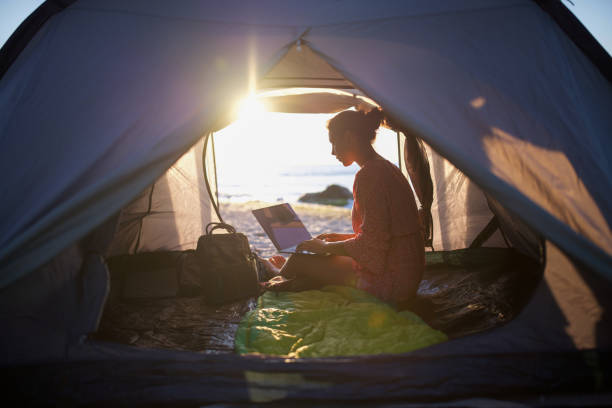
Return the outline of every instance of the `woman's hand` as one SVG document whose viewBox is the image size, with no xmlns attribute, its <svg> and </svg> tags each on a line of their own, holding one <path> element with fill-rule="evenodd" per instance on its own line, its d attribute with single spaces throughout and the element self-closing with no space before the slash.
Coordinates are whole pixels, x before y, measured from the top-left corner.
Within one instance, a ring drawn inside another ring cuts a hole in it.
<svg viewBox="0 0 612 408">
<path fill-rule="evenodd" d="M 330 233 L 325 233 L 317 236 L 316 238 L 322 240 L 326 242 L 332 242 L 343 241 L 351 238 L 355 235 L 354 234 L 350 234 Z"/>
<path fill-rule="evenodd" d="M 297 251 L 309 251 L 313 253 L 320 254 L 324 254 L 339 255 L 344 256 L 348 255 L 344 247 L 344 242 L 339 241 L 335 242 L 327 242 L 323 240 L 318 238 L 314 238 L 303 242 L 296 247 Z"/>
<path fill-rule="evenodd" d="M 327 243 L 321 239 L 318 238 L 314 238 L 309 240 L 304 241 L 297 246 L 296 249 L 298 251 L 307 251 L 319 254 L 327 253 L 326 249 Z"/>
</svg>

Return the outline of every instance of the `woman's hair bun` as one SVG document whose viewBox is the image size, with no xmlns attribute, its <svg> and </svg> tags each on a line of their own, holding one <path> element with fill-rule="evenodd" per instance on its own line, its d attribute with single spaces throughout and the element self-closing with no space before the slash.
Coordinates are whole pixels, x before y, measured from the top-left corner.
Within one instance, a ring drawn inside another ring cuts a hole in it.
<svg viewBox="0 0 612 408">
<path fill-rule="evenodd" d="M 365 126 L 368 131 L 374 132 L 378 129 L 385 118 L 384 112 L 379 107 L 375 107 L 368 111 L 369 112 L 364 112 L 364 118 Z"/>
<path fill-rule="evenodd" d="M 375 139 L 377 130 L 381 124 L 385 119 L 385 115 L 381 108 L 375 107 L 366 112 L 362 110 L 348 110 L 341 112 L 328 121 L 328 129 L 330 133 L 341 134 L 346 130 L 350 130 L 354 132 L 363 139 L 371 142 Z"/>
</svg>

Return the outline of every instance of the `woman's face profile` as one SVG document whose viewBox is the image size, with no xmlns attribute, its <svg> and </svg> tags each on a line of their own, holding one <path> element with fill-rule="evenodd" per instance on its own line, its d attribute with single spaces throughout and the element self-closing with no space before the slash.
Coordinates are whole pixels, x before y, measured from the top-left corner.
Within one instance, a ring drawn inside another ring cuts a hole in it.
<svg viewBox="0 0 612 408">
<path fill-rule="evenodd" d="M 332 149 L 331 154 L 335 156 L 344 166 L 350 166 L 354 161 L 352 145 L 351 141 L 352 141 L 351 133 L 349 131 L 345 131 L 343 134 L 339 134 L 333 135 L 330 132 L 329 139 L 331 146 L 332 144 Z"/>
</svg>

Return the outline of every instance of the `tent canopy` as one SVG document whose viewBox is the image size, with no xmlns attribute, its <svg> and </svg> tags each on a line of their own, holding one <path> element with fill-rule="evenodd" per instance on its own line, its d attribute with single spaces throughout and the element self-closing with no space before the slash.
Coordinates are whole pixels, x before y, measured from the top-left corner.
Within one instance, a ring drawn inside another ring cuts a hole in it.
<svg viewBox="0 0 612 408">
<path fill-rule="evenodd" d="M 612 237 L 609 226 L 611 210 L 610 144 L 604 141 L 612 129 L 612 94 L 609 81 L 536 3 L 525 0 L 473 1 L 388 1 L 384 7 L 372 7 L 369 2 L 330 2 L 266 1 L 262 3 L 184 1 L 171 6 L 165 2 L 81 0 L 55 15 L 40 29 L 3 76 L 0 89 L 2 141 L 1 164 L 3 199 L 0 244 L 0 282 L 4 286 L 26 274 L 111 216 L 156 179 L 223 116 L 240 97 L 259 86 L 328 86 L 357 88 L 378 102 L 402 127 L 417 134 L 508 209 L 580 262 L 606 275 L 610 272 Z M 23 166 L 25 156 L 31 159 L 31 165 Z"/>
</svg>

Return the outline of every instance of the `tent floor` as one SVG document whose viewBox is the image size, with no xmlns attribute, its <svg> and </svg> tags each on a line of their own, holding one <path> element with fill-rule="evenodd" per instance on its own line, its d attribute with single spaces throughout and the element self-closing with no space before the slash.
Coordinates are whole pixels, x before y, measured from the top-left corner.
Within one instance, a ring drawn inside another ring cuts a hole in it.
<svg viewBox="0 0 612 408">
<path fill-rule="evenodd" d="M 108 305 L 95 338 L 99 340 L 116 342 L 146 348 L 157 348 L 212 353 L 232 353 L 234 348 L 234 334 L 243 315 L 256 306 L 256 299 L 252 298 L 217 307 L 208 306 L 201 297 L 176 297 L 159 299 L 125 300 Z"/>
<path fill-rule="evenodd" d="M 541 277 L 541 268 L 539 264 L 511 249 L 491 248 L 478 248 L 452 251 L 427 253 L 427 265 L 425 274 L 414 303 L 410 308 L 421 316 L 431 326 L 445 332 L 451 339 L 479 332 L 503 325 L 513 319 L 527 302 Z M 218 307 L 207 306 L 202 297 L 177 297 L 130 299 L 120 298 L 112 290 L 98 331 L 94 337 L 99 340 L 129 344 L 136 347 L 181 350 L 209 353 L 232 353 L 234 348 L 234 334 L 243 315 L 256 306 L 256 299 L 252 298 Z"/>
</svg>

